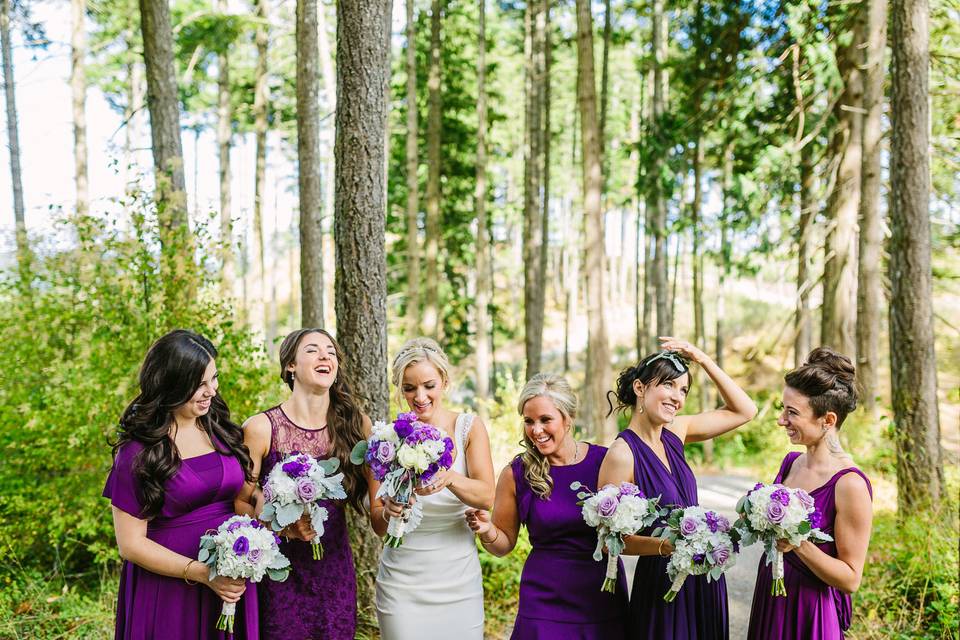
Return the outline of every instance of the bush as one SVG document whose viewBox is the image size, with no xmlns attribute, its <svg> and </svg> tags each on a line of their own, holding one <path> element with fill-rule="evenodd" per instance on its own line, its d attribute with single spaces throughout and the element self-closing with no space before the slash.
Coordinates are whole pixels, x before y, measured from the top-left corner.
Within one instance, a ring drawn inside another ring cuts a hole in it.
<svg viewBox="0 0 960 640">
<path fill-rule="evenodd" d="M 519 587 L 522 568 L 531 549 L 526 528 L 522 526 L 515 549 L 509 554 L 501 558 L 492 555 L 485 551 L 479 543 L 481 568 L 483 579 L 485 618 L 485 637 L 493 638 L 505 637 L 507 632 L 511 629 L 517 614 L 519 602 Z"/>
</svg>

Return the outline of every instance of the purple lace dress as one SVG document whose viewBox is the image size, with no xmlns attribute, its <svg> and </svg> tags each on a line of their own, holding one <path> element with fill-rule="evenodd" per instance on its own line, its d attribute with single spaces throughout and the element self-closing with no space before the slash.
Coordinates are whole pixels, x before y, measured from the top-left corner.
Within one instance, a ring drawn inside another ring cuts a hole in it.
<svg viewBox="0 0 960 640">
<path fill-rule="evenodd" d="M 356 578 L 346 522 L 345 504 L 338 501 L 322 502 L 329 514 L 322 540 L 324 555 L 321 560 L 313 560 L 311 544 L 297 540 L 280 543 L 281 551 L 291 560 L 292 570 L 286 582 L 263 581 L 260 585 L 260 638 L 264 640 L 275 638 L 286 640 L 353 640 L 357 614 L 356 595 Z M 277 406 L 265 412 L 271 424 L 271 442 L 269 451 L 262 464 L 260 481 L 266 478 L 274 465 L 292 452 L 308 453 L 318 459 L 329 458 L 330 444 L 326 429 L 312 430 L 299 427 L 288 418 L 281 407 Z"/>
</svg>

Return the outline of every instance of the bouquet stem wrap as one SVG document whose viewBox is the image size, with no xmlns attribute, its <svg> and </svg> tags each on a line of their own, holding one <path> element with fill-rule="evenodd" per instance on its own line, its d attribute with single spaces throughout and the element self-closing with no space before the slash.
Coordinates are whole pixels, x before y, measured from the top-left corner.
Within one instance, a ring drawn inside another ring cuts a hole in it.
<svg viewBox="0 0 960 640">
<path fill-rule="evenodd" d="M 689 574 L 681 571 L 673 580 L 669 590 L 663 597 L 665 602 L 673 602 L 676 598 L 683 585 L 684 582 Z"/>
<path fill-rule="evenodd" d="M 233 634 L 234 630 L 234 620 L 236 609 L 236 603 L 230 603 L 224 602 L 222 606 L 221 613 L 218 619 L 216 627 L 218 630 L 225 631 L 230 634 Z"/>
<path fill-rule="evenodd" d="M 777 550 L 775 559 L 772 566 L 773 580 L 771 588 L 771 594 L 774 596 L 787 596 L 784 580 L 784 558 L 783 553 Z"/>
<path fill-rule="evenodd" d="M 387 533 L 384 542 L 385 545 L 393 548 L 398 548 L 402 543 L 406 521 L 405 517 L 391 517 L 388 522 Z"/>
<path fill-rule="evenodd" d="M 615 593 L 618 574 L 618 561 L 619 555 L 609 553 L 608 556 L 605 579 L 601 590 L 604 592 Z"/>
</svg>

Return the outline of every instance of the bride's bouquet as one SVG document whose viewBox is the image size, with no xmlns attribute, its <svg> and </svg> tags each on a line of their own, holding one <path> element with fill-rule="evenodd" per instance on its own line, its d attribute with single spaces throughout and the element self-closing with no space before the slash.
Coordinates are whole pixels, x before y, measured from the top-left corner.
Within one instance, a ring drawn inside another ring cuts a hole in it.
<svg viewBox="0 0 960 640">
<path fill-rule="evenodd" d="M 776 547 L 778 539 L 787 539 L 791 545 L 799 546 L 805 539 L 814 542 L 827 542 L 833 540 L 831 536 L 819 530 L 821 515 L 816 509 L 814 499 L 804 490 L 785 486 L 781 484 L 758 484 L 738 501 L 736 510 L 740 517 L 734 526 L 740 533 L 742 545 L 750 545 L 756 542 L 762 542 L 766 552 L 766 563 L 772 565 L 773 581 L 771 592 L 773 596 L 785 596 L 783 554 Z"/>
<path fill-rule="evenodd" d="M 653 524 L 662 514 L 658 506 L 659 496 L 648 500 L 635 484 L 624 482 L 619 485 L 607 484 L 595 494 L 579 482 L 573 482 L 570 486 L 571 490 L 578 491 L 577 496 L 581 501 L 583 520 L 591 527 L 597 529 L 597 545 L 593 555 L 594 560 L 601 561 L 604 547 L 609 552 L 605 578 L 600 590 L 615 593 L 618 570 L 618 559 L 624 548 L 623 536 L 635 534 Z"/>
<path fill-rule="evenodd" d="M 260 518 L 277 532 L 295 522 L 305 513 L 309 516 L 316 535 L 311 542 L 314 560 L 322 559 L 323 549 L 320 538 L 324 535 L 324 524 L 329 517 L 328 510 L 319 504 L 320 500 L 345 499 L 346 495 L 342 482 L 344 474 L 336 472 L 341 462 L 336 458 L 318 460 L 307 454 L 293 453 L 274 466 L 263 484 L 263 495 L 265 502 Z"/>
<path fill-rule="evenodd" d="M 211 530 L 201 537 L 198 560 L 209 567 L 211 580 L 217 576 L 260 582 L 265 576 L 276 581 L 285 581 L 289 574 L 290 562 L 279 550 L 279 538 L 258 521 L 247 516 L 235 515 L 224 522 L 215 530 Z M 224 602 L 217 623 L 217 629 L 233 634 L 236 603 Z"/>
<path fill-rule="evenodd" d="M 376 497 L 388 497 L 395 502 L 406 505 L 417 486 L 429 483 L 439 471 L 450 468 L 452 464 L 453 441 L 435 426 L 419 421 L 413 412 L 399 414 L 393 423 L 378 421 L 374 423 L 370 437 L 357 443 L 351 454 L 351 461 L 355 464 L 369 463 L 372 474 L 381 484 Z M 423 509 L 416 503 L 411 511 L 401 518 L 390 518 L 384 544 L 395 548 L 401 546 L 404 533 L 413 530 L 419 523 Z"/>
<path fill-rule="evenodd" d="M 663 598 L 668 603 L 675 599 L 688 575 L 707 575 L 707 581 L 716 580 L 734 565 L 739 548 L 738 542 L 739 536 L 725 516 L 698 506 L 673 509 L 667 518 L 666 525 L 655 529 L 652 535 L 656 537 L 664 536 L 675 546 L 667 566 L 667 573 L 672 582 L 670 588 Z"/>
</svg>

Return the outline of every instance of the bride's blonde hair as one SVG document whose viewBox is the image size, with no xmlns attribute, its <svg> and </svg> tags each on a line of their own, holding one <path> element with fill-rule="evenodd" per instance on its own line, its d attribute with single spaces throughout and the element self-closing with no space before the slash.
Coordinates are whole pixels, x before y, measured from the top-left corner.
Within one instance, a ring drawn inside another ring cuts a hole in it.
<svg viewBox="0 0 960 640">
<path fill-rule="evenodd" d="M 518 402 L 518 412 L 522 417 L 524 407 L 527 402 L 538 397 L 548 397 L 563 417 L 570 421 L 571 431 L 577 414 L 578 401 L 565 377 L 547 373 L 540 373 L 532 377 L 525 385 L 521 391 Z M 525 428 L 521 442 L 524 450 L 520 457 L 524 468 L 524 476 L 534 493 L 542 499 L 548 499 L 552 492 L 553 482 L 549 473 L 550 464 L 546 457 L 541 454 L 527 435 Z"/>
<path fill-rule="evenodd" d="M 416 337 L 405 342 L 394 358 L 391 369 L 391 375 L 392 381 L 399 396 L 404 371 L 410 366 L 423 362 L 427 362 L 434 366 L 440 375 L 442 386 L 448 387 L 450 379 L 450 363 L 445 353 L 435 340 L 425 337 Z"/>
</svg>

